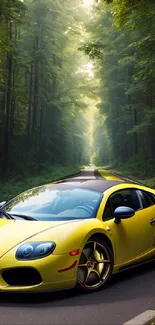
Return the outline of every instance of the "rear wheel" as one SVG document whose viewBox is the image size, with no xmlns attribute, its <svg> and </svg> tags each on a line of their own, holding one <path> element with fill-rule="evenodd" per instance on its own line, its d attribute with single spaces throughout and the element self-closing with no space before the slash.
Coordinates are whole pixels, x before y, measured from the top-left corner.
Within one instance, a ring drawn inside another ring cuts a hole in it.
<svg viewBox="0 0 155 325">
<path fill-rule="evenodd" d="M 109 279 L 112 273 L 113 267 L 113 255 L 112 250 L 105 240 L 100 240 L 102 239 L 95 237 L 91 237 L 88 241 L 85 246 L 81 255 L 78 267 L 77 278 L 77 288 L 85 292 L 91 292 L 97 290 L 103 286 Z"/>
</svg>

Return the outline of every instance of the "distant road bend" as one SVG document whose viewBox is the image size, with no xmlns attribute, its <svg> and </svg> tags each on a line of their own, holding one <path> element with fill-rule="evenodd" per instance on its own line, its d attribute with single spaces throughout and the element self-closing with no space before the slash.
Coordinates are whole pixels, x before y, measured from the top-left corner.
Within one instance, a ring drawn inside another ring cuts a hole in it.
<svg viewBox="0 0 155 325">
<path fill-rule="evenodd" d="M 87 167 L 81 171 L 80 174 L 67 179 L 65 179 L 69 181 L 73 181 L 88 180 L 102 179 L 117 180 L 121 180 L 121 178 L 117 176 L 114 175 L 108 171 L 102 170 L 101 168 L 100 173 L 98 169 L 94 167 L 95 168 L 89 167 Z"/>
</svg>

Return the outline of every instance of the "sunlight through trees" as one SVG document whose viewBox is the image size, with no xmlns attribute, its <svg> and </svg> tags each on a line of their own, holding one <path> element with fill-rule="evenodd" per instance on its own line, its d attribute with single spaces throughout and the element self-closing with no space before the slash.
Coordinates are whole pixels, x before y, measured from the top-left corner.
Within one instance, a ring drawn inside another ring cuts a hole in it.
<svg viewBox="0 0 155 325">
<path fill-rule="evenodd" d="M 80 1 L 62 0 L 26 0 L 22 1 L 4 0 L 2 6 L 1 14 L 0 37 L 0 152 L 0 168 L 3 176 L 10 172 L 28 172 L 38 171 L 50 164 L 68 166 L 82 165 L 89 162 L 89 141 L 87 133 L 89 128 L 87 116 L 88 103 L 86 98 L 95 91 L 92 82 L 93 72 L 93 67 L 88 58 L 79 49 L 81 39 L 85 39 L 86 33 L 84 23 L 89 16 L 80 5 Z M 90 2 L 84 4 L 89 8 Z"/>
<path fill-rule="evenodd" d="M 93 11 L 94 17 L 87 25 L 87 29 L 90 33 L 90 37 L 82 46 L 84 51 L 94 62 L 95 78 L 100 78 L 99 96 L 101 100 L 98 106 L 100 115 L 96 119 L 96 123 L 94 137 L 94 145 L 96 152 L 96 164 L 106 164 L 109 162 L 116 166 L 131 166 L 131 169 L 146 175 L 152 175 L 154 172 L 155 152 L 154 148 L 155 128 L 155 97 L 154 93 L 155 65 L 155 61 L 153 51 L 155 40 L 154 32 L 155 20 L 155 2 L 152 0 L 133 1 L 127 0 L 123 1 L 115 0 L 101 0 Z"/>
</svg>

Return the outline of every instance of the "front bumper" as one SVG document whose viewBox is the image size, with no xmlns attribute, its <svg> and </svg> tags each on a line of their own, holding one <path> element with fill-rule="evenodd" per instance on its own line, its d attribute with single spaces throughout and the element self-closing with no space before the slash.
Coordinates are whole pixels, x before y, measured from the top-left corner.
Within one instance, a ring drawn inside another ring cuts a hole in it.
<svg viewBox="0 0 155 325">
<path fill-rule="evenodd" d="M 79 255 L 73 257 L 68 254 L 56 255 L 51 254 L 50 256 L 43 258 L 39 260 L 27 261 L 22 261 L 16 260 L 15 255 L 16 250 L 12 250 L 2 257 L 0 259 L 0 292 L 44 292 L 56 290 L 61 290 L 73 288 L 76 284 L 77 278 L 77 268 L 79 259 Z M 38 271 L 41 277 L 41 283 L 38 284 L 26 285 L 11 285 L 4 280 L 4 274 L 6 270 L 14 269 L 18 269 L 20 273 L 21 268 L 31 268 Z"/>
</svg>

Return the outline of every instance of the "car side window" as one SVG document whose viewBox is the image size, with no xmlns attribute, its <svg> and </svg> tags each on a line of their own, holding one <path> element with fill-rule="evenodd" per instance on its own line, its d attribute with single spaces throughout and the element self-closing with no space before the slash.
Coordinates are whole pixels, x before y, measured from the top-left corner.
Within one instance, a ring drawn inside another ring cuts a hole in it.
<svg viewBox="0 0 155 325">
<path fill-rule="evenodd" d="M 105 207 L 103 215 L 103 221 L 107 221 L 112 219 L 114 217 L 112 211 L 110 203 L 110 200 L 108 200 Z"/>
<path fill-rule="evenodd" d="M 145 191 L 141 191 L 139 190 L 140 195 L 142 200 L 143 206 L 143 208 L 145 208 L 155 205 L 155 196 L 151 193 Z"/>
<path fill-rule="evenodd" d="M 121 206 L 126 206 L 131 208 L 135 211 L 139 210 L 143 208 L 142 203 L 138 194 L 138 191 L 135 189 L 126 189 L 114 193 L 110 198 L 112 209 L 113 214 L 115 210 L 115 209 Z"/>
</svg>

